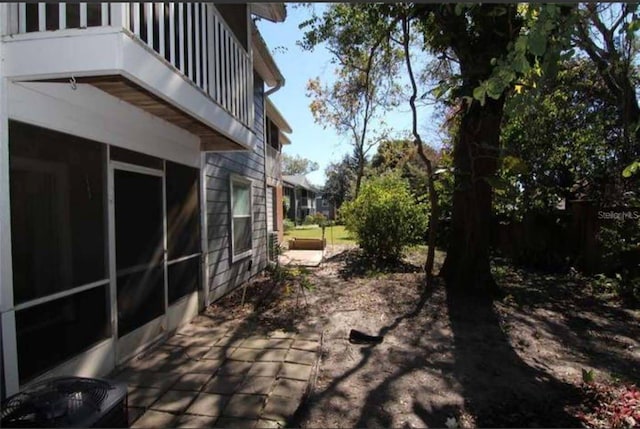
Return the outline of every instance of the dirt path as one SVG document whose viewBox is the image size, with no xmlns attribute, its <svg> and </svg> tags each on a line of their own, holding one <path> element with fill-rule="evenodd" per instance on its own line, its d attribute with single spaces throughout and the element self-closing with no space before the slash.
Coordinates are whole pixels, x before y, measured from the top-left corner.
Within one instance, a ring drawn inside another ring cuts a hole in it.
<svg viewBox="0 0 640 429">
<path fill-rule="evenodd" d="M 624 309 L 607 299 L 594 298 L 581 281 L 552 276 L 535 275 L 498 266 L 496 276 L 507 292 L 507 297 L 498 303 L 447 295 L 441 283 L 425 293 L 419 265 L 423 255 L 414 255 L 394 273 L 373 275 L 362 271 L 352 252 L 336 255 L 307 275 L 315 290 L 305 293 L 306 301 L 293 290 L 286 296 L 279 291 L 273 292 L 257 306 L 257 311 L 237 308 L 236 316 L 242 313 L 262 326 L 303 329 L 312 328 L 323 332 L 322 359 L 316 382 L 305 406 L 299 409 L 291 424 L 304 427 L 441 427 L 452 417 L 463 426 L 578 426 L 570 408 L 578 399 L 582 369 L 593 369 L 597 379 L 616 377 L 638 383 L 640 379 L 640 312 Z M 373 346 L 349 344 L 348 337 L 350 328 L 385 336 L 383 344 Z M 254 303 L 269 289 L 268 282 L 258 282 L 252 287 Z M 220 305 L 228 310 L 233 296 Z"/>
</svg>

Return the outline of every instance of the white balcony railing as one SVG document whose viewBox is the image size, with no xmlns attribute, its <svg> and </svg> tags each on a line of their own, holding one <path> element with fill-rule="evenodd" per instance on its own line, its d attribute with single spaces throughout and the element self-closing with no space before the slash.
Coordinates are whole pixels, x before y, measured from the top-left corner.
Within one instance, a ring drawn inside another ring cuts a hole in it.
<svg viewBox="0 0 640 429">
<path fill-rule="evenodd" d="M 253 72 L 252 61 L 248 53 L 229 28 L 214 5 L 210 3 L 17 3 L 17 33 L 43 32 L 69 29 L 107 26 L 124 28 L 171 64 L 182 74 L 194 83 L 212 99 L 245 125 L 251 126 L 253 111 Z"/>
</svg>

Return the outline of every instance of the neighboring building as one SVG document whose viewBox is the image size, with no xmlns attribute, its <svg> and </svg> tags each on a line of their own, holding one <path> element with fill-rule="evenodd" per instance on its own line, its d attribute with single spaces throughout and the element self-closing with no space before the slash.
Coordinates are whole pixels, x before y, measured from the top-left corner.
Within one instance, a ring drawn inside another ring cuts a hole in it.
<svg viewBox="0 0 640 429">
<path fill-rule="evenodd" d="M 60 374 L 101 376 L 187 323 L 204 307 L 262 270 L 267 265 L 267 183 L 277 187 L 277 177 L 267 173 L 268 150 L 265 114 L 265 97 L 285 82 L 252 22 L 252 14 L 279 23 L 286 17 L 284 4 L 142 3 L 4 3 L 0 5 L 0 312 L 2 382 L 0 396 L 7 396 L 38 379 Z M 288 128 L 271 116 L 283 132 Z"/>
<path fill-rule="evenodd" d="M 289 198 L 289 208 L 286 217 L 298 224 L 302 223 L 307 216 L 312 215 L 316 213 L 316 195 L 318 192 L 317 188 L 310 183 L 304 175 L 283 175 L 285 197 Z"/>
<path fill-rule="evenodd" d="M 336 216 L 336 211 L 334 203 L 327 198 L 327 194 L 323 193 L 316 196 L 316 209 L 318 213 L 322 213 L 327 219 L 331 220 L 335 220 Z"/>
</svg>

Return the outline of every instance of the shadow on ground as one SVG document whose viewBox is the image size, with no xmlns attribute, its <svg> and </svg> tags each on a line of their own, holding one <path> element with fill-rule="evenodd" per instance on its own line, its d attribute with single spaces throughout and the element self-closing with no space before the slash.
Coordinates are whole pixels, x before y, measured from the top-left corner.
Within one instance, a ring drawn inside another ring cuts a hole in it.
<svg viewBox="0 0 640 429">
<path fill-rule="evenodd" d="M 442 282 L 437 279 L 432 289 L 424 289 L 424 274 L 413 264 L 373 276 L 357 272 L 358 252 L 347 252 L 332 258 L 308 275 L 315 288 L 304 300 L 292 294 L 283 297 L 282 291 L 262 289 L 262 300 L 243 328 L 315 329 L 324 332 L 322 360 L 315 387 L 287 425 L 301 427 L 444 427 L 448 418 L 455 418 L 464 426 L 497 427 L 575 427 L 581 423 L 573 417 L 572 407 L 581 399 L 578 387 L 581 368 L 592 368 L 603 377 L 612 374 L 638 382 L 640 314 L 590 295 L 584 286 L 568 278 L 512 270 L 498 277 L 507 298 L 496 302 L 462 295 L 448 294 Z M 380 346 L 348 344 L 348 333 L 351 328 L 386 337 Z"/>
</svg>

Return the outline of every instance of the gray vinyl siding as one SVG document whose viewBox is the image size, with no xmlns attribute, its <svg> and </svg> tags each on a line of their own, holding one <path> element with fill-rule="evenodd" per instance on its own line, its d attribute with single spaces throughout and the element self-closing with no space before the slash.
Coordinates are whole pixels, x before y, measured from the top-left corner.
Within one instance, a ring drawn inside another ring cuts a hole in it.
<svg viewBox="0 0 640 429">
<path fill-rule="evenodd" d="M 264 86 L 259 76 L 254 76 L 254 105 L 255 117 L 253 129 L 257 143 L 253 150 L 249 152 L 207 153 L 206 158 L 206 191 L 208 255 L 207 280 L 210 293 L 210 300 L 214 301 L 239 286 L 264 269 L 267 264 L 267 224 L 265 182 L 264 133 Z M 252 179 L 253 203 L 253 255 L 233 263 L 231 256 L 230 184 L 229 179 L 232 174 Z"/>
</svg>

